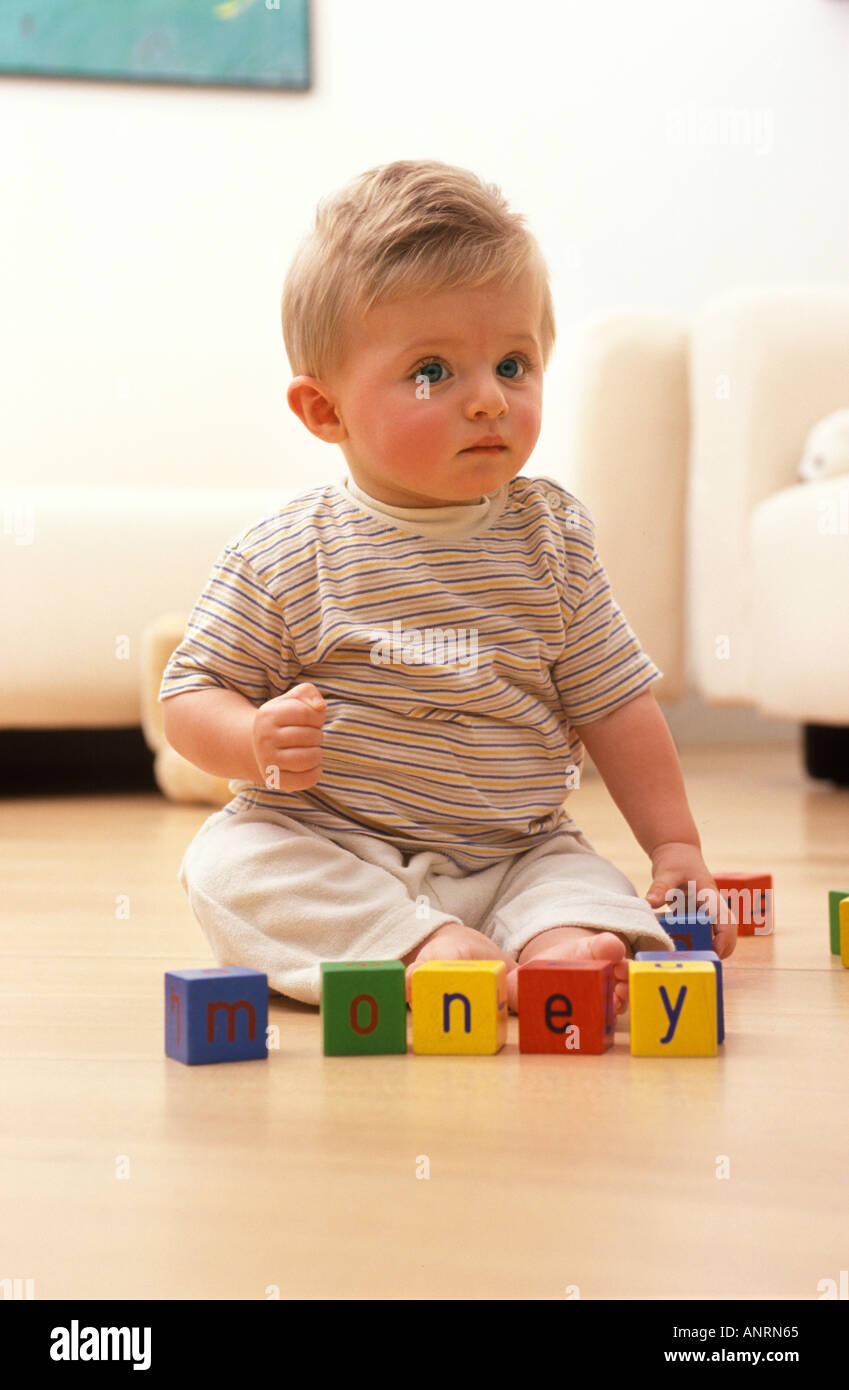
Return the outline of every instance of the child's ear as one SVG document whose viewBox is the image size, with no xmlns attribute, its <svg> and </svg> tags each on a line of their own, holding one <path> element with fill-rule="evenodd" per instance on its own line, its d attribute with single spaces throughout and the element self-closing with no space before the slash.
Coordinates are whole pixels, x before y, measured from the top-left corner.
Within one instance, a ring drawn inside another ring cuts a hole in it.
<svg viewBox="0 0 849 1390">
<path fill-rule="evenodd" d="M 294 378 L 287 389 L 287 401 L 289 406 L 302 422 L 313 434 L 327 442 L 338 443 L 346 436 L 346 432 L 338 416 L 332 396 L 326 385 L 316 378 L 302 375 Z"/>
</svg>

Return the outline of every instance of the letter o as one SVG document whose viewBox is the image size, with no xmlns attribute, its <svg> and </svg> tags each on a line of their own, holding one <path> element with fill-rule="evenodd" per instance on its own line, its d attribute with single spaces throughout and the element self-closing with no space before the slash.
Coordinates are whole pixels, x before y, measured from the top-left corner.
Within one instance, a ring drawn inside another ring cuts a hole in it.
<svg viewBox="0 0 849 1390">
<path fill-rule="evenodd" d="M 360 994 L 351 1001 L 349 1013 L 350 1026 L 358 1035 L 368 1035 L 376 1029 L 378 1020 L 378 1006 L 373 996 L 366 994 Z M 358 1024 L 358 1006 L 363 1003 L 367 1003 L 370 1007 L 370 1020 L 367 1026 L 363 1027 Z"/>
</svg>

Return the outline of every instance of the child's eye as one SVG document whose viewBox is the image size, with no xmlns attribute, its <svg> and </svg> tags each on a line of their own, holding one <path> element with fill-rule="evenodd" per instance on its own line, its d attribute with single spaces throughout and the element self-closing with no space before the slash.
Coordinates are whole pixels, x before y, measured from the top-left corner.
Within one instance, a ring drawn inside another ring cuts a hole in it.
<svg viewBox="0 0 849 1390">
<path fill-rule="evenodd" d="M 413 379 L 426 373 L 428 369 L 434 367 L 441 368 L 444 364 L 438 359 L 425 359 L 415 367 L 412 374 Z M 502 366 L 506 363 L 521 363 L 526 372 L 533 369 L 533 364 L 524 354 L 514 353 L 502 360 L 498 366 Z M 427 378 L 432 385 L 441 384 L 440 378 Z M 522 378 L 511 375 L 506 379 L 515 380 Z"/>
<path fill-rule="evenodd" d="M 520 362 L 524 367 L 526 372 L 532 369 L 532 364 L 528 358 L 523 354 L 516 353 L 502 360 L 501 366 L 505 362 Z"/>
<path fill-rule="evenodd" d="M 420 375 L 425 375 L 428 368 L 435 367 L 441 367 L 443 364 L 436 359 L 427 359 L 416 366 L 412 374 L 415 379 Z M 425 377 L 431 385 L 439 384 L 439 378 L 435 378 Z"/>
</svg>

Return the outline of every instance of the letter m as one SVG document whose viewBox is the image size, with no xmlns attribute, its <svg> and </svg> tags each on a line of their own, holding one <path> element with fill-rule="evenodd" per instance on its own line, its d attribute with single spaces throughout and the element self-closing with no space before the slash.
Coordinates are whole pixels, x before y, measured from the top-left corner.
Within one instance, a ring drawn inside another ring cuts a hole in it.
<svg viewBox="0 0 849 1390">
<path fill-rule="evenodd" d="M 240 1000 L 232 1002 L 222 1001 L 209 1002 L 207 1008 L 207 1042 L 212 1043 L 215 1037 L 215 1010 L 224 1009 L 227 1013 L 227 1041 L 232 1043 L 235 1039 L 235 1010 L 243 1007 L 248 1010 L 249 1022 L 249 1038 L 252 1042 L 255 1038 L 256 1020 L 254 1007 L 248 1000 Z"/>
</svg>

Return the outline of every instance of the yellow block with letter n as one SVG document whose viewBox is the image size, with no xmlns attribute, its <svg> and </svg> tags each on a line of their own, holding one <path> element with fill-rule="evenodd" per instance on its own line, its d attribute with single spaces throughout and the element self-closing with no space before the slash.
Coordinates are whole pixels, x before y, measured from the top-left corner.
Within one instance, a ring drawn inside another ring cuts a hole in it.
<svg viewBox="0 0 849 1390">
<path fill-rule="evenodd" d="M 507 1038 L 506 964 L 502 961 L 482 960 L 452 960 L 448 961 L 426 961 L 411 973 L 411 996 L 413 1051 L 418 1054 L 495 1054 L 502 1048 Z"/>
</svg>

